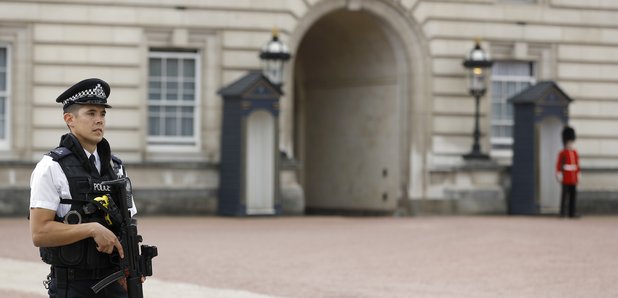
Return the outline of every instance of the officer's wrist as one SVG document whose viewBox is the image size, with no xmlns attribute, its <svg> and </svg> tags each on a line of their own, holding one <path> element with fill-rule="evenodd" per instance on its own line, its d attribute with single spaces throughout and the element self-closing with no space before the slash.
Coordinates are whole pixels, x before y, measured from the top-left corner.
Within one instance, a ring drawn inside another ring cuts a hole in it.
<svg viewBox="0 0 618 298">
<path fill-rule="evenodd" d="M 94 238 L 96 233 L 97 227 L 95 225 L 99 223 L 93 222 L 91 223 L 85 223 L 83 224 L 87 226 L 87 233 L 88 237 L 90 237 Z"/>
</svg>

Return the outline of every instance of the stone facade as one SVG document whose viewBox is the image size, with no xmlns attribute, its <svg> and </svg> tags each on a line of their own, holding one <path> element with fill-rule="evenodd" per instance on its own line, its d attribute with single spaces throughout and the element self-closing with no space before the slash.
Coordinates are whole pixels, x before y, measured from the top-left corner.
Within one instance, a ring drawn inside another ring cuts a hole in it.
<svg viewBox="0 0 618 298">
<path fill-rule="evenodd" d="M 582 207 L 599 212 L 615 208 L 618 172 L 618 116 L 613 112 L 618 109 L 618 54 L 618 4 L 608 1 L 550 0 L 287 0 L 244 1 L 188 0 L 75 0 L 53 1 L 0 1 L 0 45 L 9 48 L 9 72 L 8 135 L 0 144 L 0 188 L 3 205 L 27 200 L 29 173 L 43 153 L 54 147 L 66 129 L 54 98 L 71 84 L 87 77 L 101 77 L 112 85 L 107 133 L 115 153 L 124 160 L 146 213 L 169 212 L 207 214 L 216 211 L 221 132 L 222 102 L 216 91 L 261 65 L 257 54 L 275 26 L 280 29 L 282 39 L 291 47 L 292 59 L 288 64 L 279 120 L 280 149 L 287 158 L 282 165 L 281 179 L 283 210 L 295 214 L 310 210 L 366 211 L 405 214 L 440 213 L 505 213 L 509 182 L 510 151 L 490 149 L 489 137 L 491 110 L 486 96 L 481 103 L 482 148 L 492 156 L 492 164 L 466 164 L 461 156 L 471 149 L 475 99 L 468 95 L 462 59 L 478 37 L 495 60 L 534 62 L 536 80 L 554 80 L 575 100 L 570 109 L 571 124 L 578 130 L 578 146 L 584 171 L 581 189 Z M 200 70 L 197 141 L 194 147 L 154 146 L 148 143 L 148 52 L 154 48 L 197 51 Z M 3 207 L 0 214 L 21 213 L 15 208 Z"/>
</svg>

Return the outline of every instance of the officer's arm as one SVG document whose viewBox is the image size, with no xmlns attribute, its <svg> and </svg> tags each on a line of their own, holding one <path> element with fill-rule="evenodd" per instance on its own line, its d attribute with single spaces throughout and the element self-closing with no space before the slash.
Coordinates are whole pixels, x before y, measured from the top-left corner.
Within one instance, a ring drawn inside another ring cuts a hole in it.
<svg viewBox="0 0 618 298">
<path fill-rule="evenodd" d="M 91 236 L 92 228 L 88 225 L 70 225 L 55 221 L 55 216 L 56 212 L 52 210 L 41 208 L 30 208 L 30 227 L 32 235 L 33 244 L 38 247 L 52 247 L 70 244 Z"/>
<path fill-rule="evenodd" d="M 100 252 L 111 253 L 114 247 L 118 249 L 121 257 L 124 256 L 121 246 L 116 236 L 110 230 L 95 222 L 91 223 L 73 224 L 65 224 L 54 220 L 56 212 L 52 210 L 41 208 L 30 208 L 30 227 L 33 244 L 37 247 L 55 247 L 70 244 L 90 237 L 94 238 Z"/>
</svg>

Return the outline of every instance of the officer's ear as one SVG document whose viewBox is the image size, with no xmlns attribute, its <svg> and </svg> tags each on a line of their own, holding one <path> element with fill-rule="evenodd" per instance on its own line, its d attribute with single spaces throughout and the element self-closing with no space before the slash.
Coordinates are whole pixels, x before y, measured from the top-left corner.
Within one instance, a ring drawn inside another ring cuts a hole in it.
<svg viewBox="0 0 618 298">
<path fill-rule="evenodd" d="M 66 124 L 69 128 L 72 128 L 73 126 L 72 124 L 75 117 L 75 115 L 71 112 L 66 112 L 63 114 L 63 118 Z"/>
</svg>

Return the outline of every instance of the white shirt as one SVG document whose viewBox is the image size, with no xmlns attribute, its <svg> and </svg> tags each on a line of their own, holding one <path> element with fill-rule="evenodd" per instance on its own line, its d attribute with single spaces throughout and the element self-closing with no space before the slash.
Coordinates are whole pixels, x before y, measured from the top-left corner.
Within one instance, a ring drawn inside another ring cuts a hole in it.
<svg viewBox="0 0 618 298">
<path fill-rule="evenodd" d="M 32 173 L 30 183 L 31 190 L 30 201 L 30 208 L 42 208 L 51 210 L 55 210 L 59 217 L 64 217 L 71 207 L 71 204 L 60 204 L 60 199 L 72 199 L 69 186 L 68 181 L 59 163 L 54 161 L 49 155 L 44 155 L 35 168 Z M 96 165 L 99 172 L 101 166 L 99 156 L 95 150 Z M 132 217 L 137 213 L 136 205 L 133 200 L 133 207 L 129 209 Z M 90 153 L 86 151 L 86 155 L 89 157 Z"/>
</svg>

